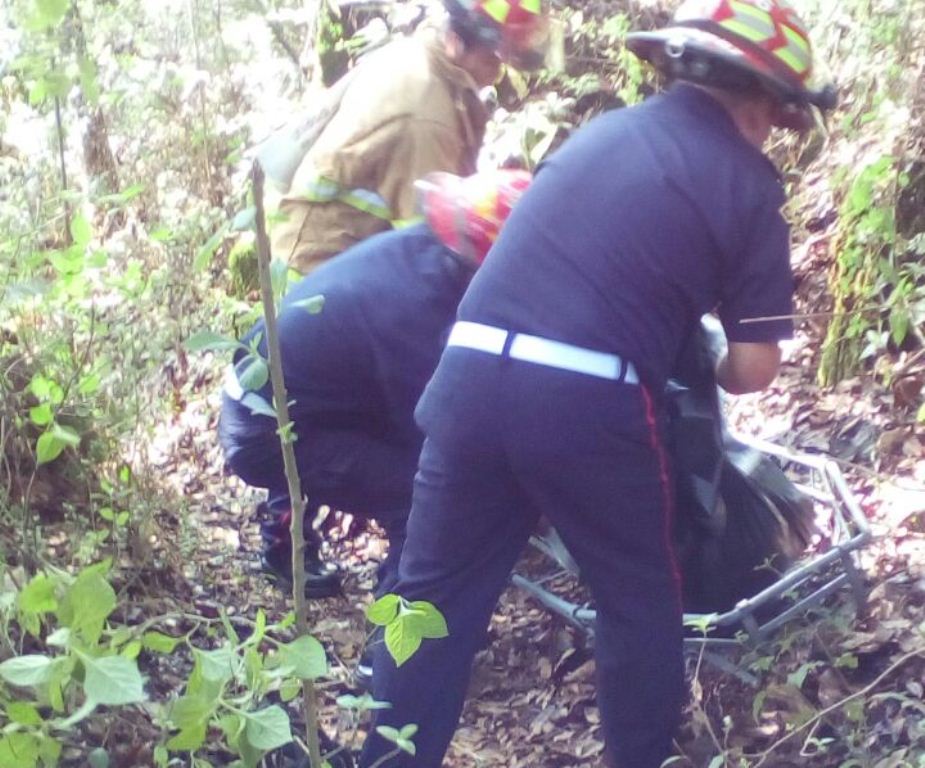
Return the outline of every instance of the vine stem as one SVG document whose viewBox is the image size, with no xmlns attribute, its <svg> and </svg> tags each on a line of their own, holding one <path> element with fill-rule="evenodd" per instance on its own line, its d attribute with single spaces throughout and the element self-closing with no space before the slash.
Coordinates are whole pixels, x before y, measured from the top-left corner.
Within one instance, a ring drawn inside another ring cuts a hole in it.
<svg viewBox="0 0 925 768">
<path fill-rule="evenodd" d="M 255 162 L 251 171 L 252 188 L 256 212 L 255 221 L 259 279 L 264 313 L 268 364 L 284 465 L 292 510 L 290 528 L 292 546 L 293 602 L 299 636 L 308 634 L 306 603 L 304 592 L 305 583 L 304 560 L 304 513 L 305 505 L 292 440 L 292 423 L 290 419 L 280 351 L 280 345 L 270 267 L 271 256 L 264 209 L 264 173 L 259 163 Z M 316 692 L 312 680 L 302 680 L 302 688 L 307 744 L 312 768 L 321 768 L 321 760 Z"/>
<path fill-rule="evenodd" d="M 920 648 L 907 653 L 899 658 L 870 683 L 864 687 L 824 709 L 820 710 L 817 714 L 776 741 L 769 748 L 758 754 L 750 756 L 759 759 L 754 763 L 753 768 L 760 768 L 777 748 L 810 726 L 815 726 L 828 715 L 844 706 L 851 701 L 868 693 L 876 687 L 885 679 L 911 659 L 925 657 L 925 650 Z"/>
</svg>

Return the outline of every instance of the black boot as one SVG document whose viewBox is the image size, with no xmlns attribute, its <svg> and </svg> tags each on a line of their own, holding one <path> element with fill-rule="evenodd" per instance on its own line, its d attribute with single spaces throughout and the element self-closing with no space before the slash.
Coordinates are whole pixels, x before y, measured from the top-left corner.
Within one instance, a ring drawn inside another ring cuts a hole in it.
<svg viewBox="0 0 925 768">
<path fill-rule="evenodd" d="M 322 561 L 317 552 L 306 547 L 304 555 L 305 581 L 305 597 L 317 599 L 341 595 L 341 582 L 336 566 Z M 266 549 L 261 555 L 261 570 L 281 589 L 291 593 L 293 584 L 291 548 L 287 545 Z"/>
<path fill-rule="evenodd" d="M 264 573 L 275 582 L 280 589 L 291 592 L 293 583 L 292 568 L 292 553 L 289 526 L 291 514 L 288 510 L 281 511 L 273 510 L 264 502 L 257 506 L 256 516 L 259 523 L 263 542 L 263 551 L 261 555 L 261 567 Z M 321 539 L 309 524 L 305 531 L 306 535 L 304 552 L 305 594 L 307 598 L 324 598 L 341 594 L 341 583 L 336 566 L 323 562 L 319 554 Z"/>
</svg>

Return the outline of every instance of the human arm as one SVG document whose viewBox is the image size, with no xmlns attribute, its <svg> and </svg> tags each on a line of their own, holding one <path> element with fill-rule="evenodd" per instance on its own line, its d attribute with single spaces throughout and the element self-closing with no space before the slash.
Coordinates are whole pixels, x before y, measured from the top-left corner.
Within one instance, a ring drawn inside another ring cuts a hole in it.
<svg viewBox="0 0 925 768">
<path fill-rule="evenodd" d="M 716 368 L 717 381 L 724 390 L 735 395 L 758 391 L 766 388 L 775 378 L 779 368 L 781 353 L 779 346 L 776 342 L 729 342 L 727 353 L 719 361 Z"/>
</svg>

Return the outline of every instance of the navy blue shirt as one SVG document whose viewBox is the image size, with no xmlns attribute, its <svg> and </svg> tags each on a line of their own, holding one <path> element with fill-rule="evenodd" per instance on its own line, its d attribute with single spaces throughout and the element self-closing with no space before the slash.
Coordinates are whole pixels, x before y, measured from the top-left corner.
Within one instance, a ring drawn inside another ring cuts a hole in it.
<svg viewBox="0 0 925 768">
<path fill-rule="evenodd" d="M 460 305 L 459 318 L 622 355 L 635 363 L 652 387 L 659 391 L 689 333 L 704 313 L 717 309 L 729 339 L 734 342 L 766 342 L 788 337 L 793 332 L 790 320 L 741 325 L 743 318 L 791 314 L 793 287 L 789 264 L 789 231 L 780 211 L 785 199 L 775 166 L 743 138 L 725 109 L 704 91 L 683 84 L 638 106 L 603 114 L 581 129 L 541 166 L 533 183 L 517 205 Z"/>
<path fill-rule="evenodd" d="M 413 444 L 423 439 L 412 418 L 415 404 L 436 367 L 460 299 L 473 272 L 421 224 L 371 237 L 324 264 L 298 282 L 285 297 L 278 316 L 284 374 L 293 422 L 322 427 L 357 429 L 394 441 Z M 239 439 L 275 431 L 275 421 L 264 415 L 252 415 L 246 406 L 225 400 L 224 427 Z M 322 311 L 313 315 L 295 303 L 321 293 L 325 299 Z M 244 341 L 265 333 L 262 319 L 246 336 Z M 259 393 L 271 403 L 270 384 Z M 260 352 L 266 356 L 265 340 L 260 341 Z"/>
</svg>

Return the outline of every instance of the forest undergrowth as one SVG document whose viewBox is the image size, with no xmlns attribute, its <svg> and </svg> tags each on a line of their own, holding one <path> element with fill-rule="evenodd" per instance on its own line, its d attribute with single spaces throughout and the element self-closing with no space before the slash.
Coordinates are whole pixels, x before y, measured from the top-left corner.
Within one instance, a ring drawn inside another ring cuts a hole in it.
<svg viewBox="0 0 925 768">
<path fill-rule="evenodd" d="M 350 678 L 365 639 L 363 614 L 383 544 L 345 515 L 331 515 L 329 555 L 345 565 L 345 595 L 309 606 L 313 638 L 295 637 L 287 601 L 257 573 L 256 494 L 224 475 L 215 430 L 224 355 L 191 352 L 186 341 L 203 330 L 240 334 L 257 315 L 251 260 L 253 233 L 247 182 L 253 146 L 312 100 L 319 61 L 331 77 L 384 30 L 405 24 L 411 6 L 364 6 L 321 20 L 318 47 L 304 42 L 317 19 L 297 0 L 111 0 L 13 0 L 0 11 L 0 766 L 258 765 L 266 753 L 299 735 L 298 681 L 317 681 L 324 729 L 343 743 L 358 743 L 368 702 L 353 689 Z M 743 675 L 696 653 L 689 658 L 691 694 L 672 765 L 683 767 L 925 768 L 925 270 L 925 2 L 921 0 L 811 0 L 801 5 L 813 23 L 817 50 L 841 88 L 841 104 L 824 129 L 801 141 L 776 139 L 772 152 L 788 183 L 799 316 L 782 375 L 768 392 L 728 403 L 731 426 L 804 453 L 830 455 L 842 470 L 875 536 L 859 557 L 869 596 L 860 613 L 844 590 L 756 647 L 744 643 L 728 657 Z M 603 755 L 590 649 L 581 634 L 510 588 L 491 626 L 491 645 L 478 657 L 467 706 L 450 757 L 451 766 L 595 766 Z M 489 164 L 518 160 L 532 167 L 573 129 L 600 111 L 642 99 L 654 87 L 620 42 L 629 28 L 656 26 L 669 16 L 668 3 L 574 0 L 558 9 L 566 42 L 565 69 L 526 78 L 513 74 L 500 85 L 484 161 Z M 581 586 L 564 577 L 555 586 L 580 599 Z M 530 556 L 520 567 L 531 573 L 541 565 Z"/>
</svg>

